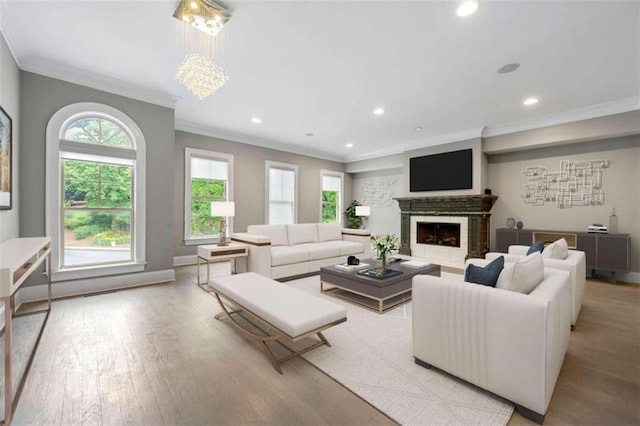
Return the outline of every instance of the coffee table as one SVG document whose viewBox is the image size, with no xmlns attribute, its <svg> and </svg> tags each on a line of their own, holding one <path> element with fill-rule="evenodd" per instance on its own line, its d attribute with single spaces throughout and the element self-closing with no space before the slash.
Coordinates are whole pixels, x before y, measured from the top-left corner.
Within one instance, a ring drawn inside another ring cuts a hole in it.
<svg viewBox="0 0 640 426">
<path fill-rule="evenodd" d="M 440 265 L 429 264 L 424 266 L 416 267 L 403 266 L 403 261 L 389 262 L 388 269 L 402 272 L 402 274 L 382 279 L 360 275 L 357 270 L 349 271 L 330 266 L 320 268 L 320 280 L 321 292 L 340 298 L 377 312 L 382 313 L 408 302 L 411 300 L 412 278 L 416 275 L 425 274 L 440 276 Z M 360 261 L 370 264 L 372 268 L 376 268 L 374 259 Z M 331 287 L 326 288 L 327 284 Z"/>
</svg>

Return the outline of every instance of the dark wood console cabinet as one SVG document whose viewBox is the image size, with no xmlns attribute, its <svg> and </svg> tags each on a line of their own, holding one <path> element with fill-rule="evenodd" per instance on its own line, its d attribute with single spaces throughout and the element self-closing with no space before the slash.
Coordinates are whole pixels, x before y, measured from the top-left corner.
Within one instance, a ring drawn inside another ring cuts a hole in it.
<svg viewBox="0 0 640 426">
<path fill-rule="evenodd" d="M 496 230 L 496 251 L 506 253 L 510 245 L 532 245 L 535 233 L 557 234 L 558 239 L 566 235 L 573 238 L 576 243 L 576 249 L 585 252 L 587 273 L 593 275 L 593 271 L 605 271 L 611 273 L 611 278 L 615 283 L 615 272 L 628 272 L 630 265 L 630 234 L 604 234 L 568 231 L 557 231 L 501 228 Z"/>
</svg>

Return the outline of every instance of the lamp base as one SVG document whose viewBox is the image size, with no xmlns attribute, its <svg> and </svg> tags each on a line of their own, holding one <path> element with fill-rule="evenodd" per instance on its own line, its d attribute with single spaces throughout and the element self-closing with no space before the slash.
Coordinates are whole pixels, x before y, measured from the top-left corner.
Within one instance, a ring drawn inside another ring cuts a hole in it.
<svg viewBox="0 0 640 426">
<path fill-rule="evenodd" d="M 218 246 L 228 246 L 229 242 L 227 241 L 226 232 L 226 221 L 223 217 L 223 219 L 221 219 L 220 229 Z"/>
</svg>

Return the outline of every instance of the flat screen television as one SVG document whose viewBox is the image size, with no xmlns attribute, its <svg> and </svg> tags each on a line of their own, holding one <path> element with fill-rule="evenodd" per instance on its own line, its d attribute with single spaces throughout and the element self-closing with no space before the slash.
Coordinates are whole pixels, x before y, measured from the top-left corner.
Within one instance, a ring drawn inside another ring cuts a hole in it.
<svg viewBox="0 0 640 426">
<path fill-rule="evenodd" d="M 410 158 L 410 192 L 433 191 L 447 190 L 470 189 L 473 187 L 472 149 L 466 149 L 455 151 L 432 155 Z"/>
</svg>

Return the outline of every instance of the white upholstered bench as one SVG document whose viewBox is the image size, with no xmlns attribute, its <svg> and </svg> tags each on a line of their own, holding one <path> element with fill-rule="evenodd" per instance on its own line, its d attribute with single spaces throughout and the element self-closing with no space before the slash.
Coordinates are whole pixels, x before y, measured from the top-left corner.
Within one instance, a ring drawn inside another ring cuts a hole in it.
<svg viewBox="0 0 640 426">
<path fill-rule="evenodd" d="M 324 344 L 331 346 L 321 332 L 324 330 L 347 320 L 345 308 L 335 303 L 255 273 L 251 272 L 231 276 L 217 277 L 209 282 L 223 311 L 216 316 L 217 319 L 228 318 L 245 334 L 259 341 L 275 369 L 282 375 L 280 364 Z M 276 359 L 266 342 L 278 340 L 285 337 L 294 342 L 317 334 L 319 341 L 280 359 Z M 238 322 L 234 315 L 245 313 L 263 323 L 272 334 L 258 335 Z"/>
</svg>

